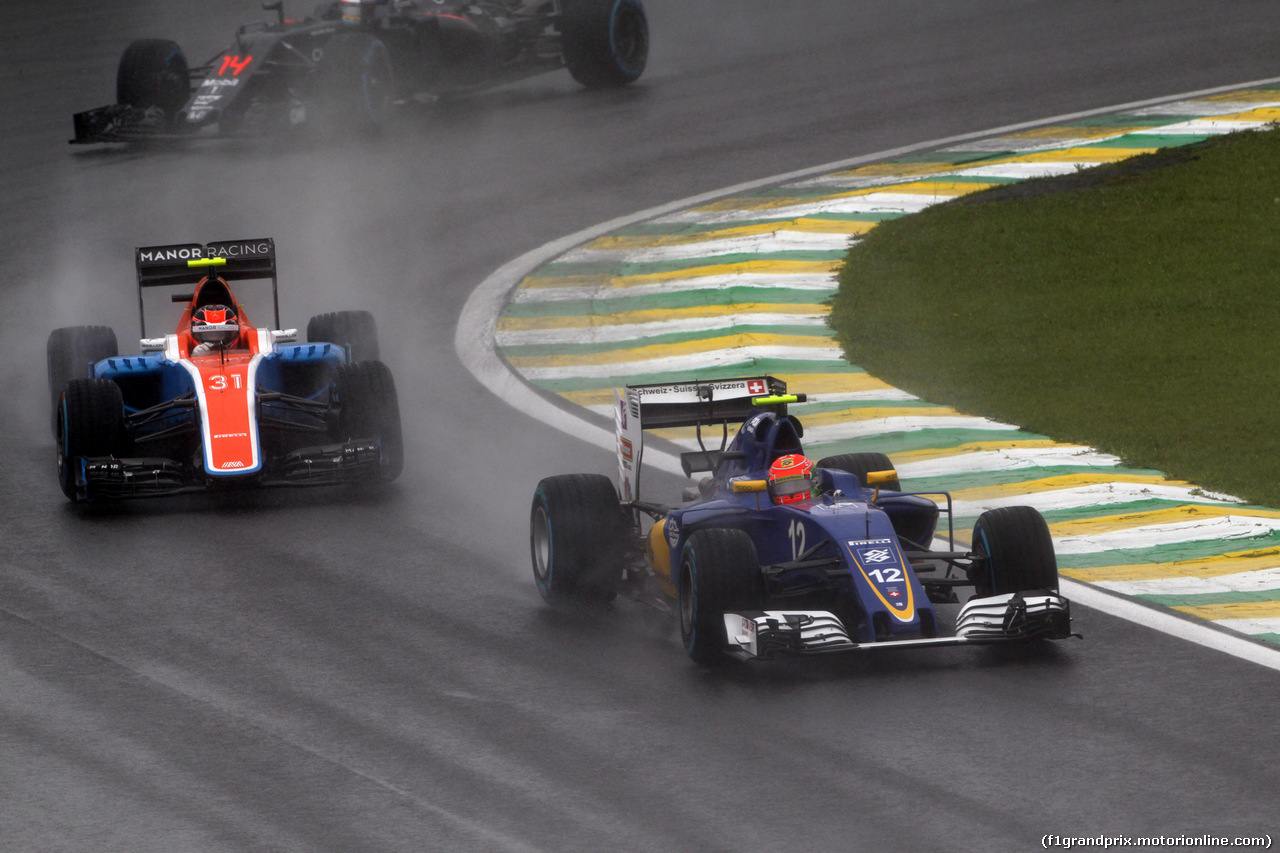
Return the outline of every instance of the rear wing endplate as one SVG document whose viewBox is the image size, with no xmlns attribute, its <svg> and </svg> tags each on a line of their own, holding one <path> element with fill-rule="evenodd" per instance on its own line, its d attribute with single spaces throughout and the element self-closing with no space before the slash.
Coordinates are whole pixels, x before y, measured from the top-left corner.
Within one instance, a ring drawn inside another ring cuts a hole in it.
<svg viewBox="0 0 1280 853">
<path fill-rule="evenodd" d="M 142 337 L 146 337 L 145 314 L 143 306 L 143 292 L 145 288 L 196 284 L 212 272 L 227 281 L 271 279 L 275 329 L 280 327 L 276 262 L 274 241 L 268 238 L 214 242 L 204 245 L 192 243 L 136 248 L 135 252 Z"/>
<path fill-rule="evenodd" d="M 803 396 L 787 397 L 785 381 L 767 375 L 718 380 L 634 385 L 615 391 L 615 424 L 621 493 L 624 501 L 638 501 L 640 468 L 643 454 L 643 431 L 652 429 L 695 426 L 699 428 L 699 442 L 701 446 L 701 427 L 719 425 L 724 428 L 726 440 L 728 424 L 745 422 L 753 413 L 768 407 L 784 415 L 788 402 L 803 402 Z M 682 465 L 687 476 L 697 471 L 712 470 L 720 452 L 703 448 L 699 451 L 681 453 Z"/>
</svg>

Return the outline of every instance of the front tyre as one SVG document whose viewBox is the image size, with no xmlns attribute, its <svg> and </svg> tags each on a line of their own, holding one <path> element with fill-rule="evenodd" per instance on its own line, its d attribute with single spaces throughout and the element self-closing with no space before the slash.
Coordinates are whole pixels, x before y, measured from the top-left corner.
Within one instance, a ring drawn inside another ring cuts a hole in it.
<svg viewBox="0 0 1280 853">
<path fill-rule="evenodd" d="M 875 452 L 860 452 L 826 457 L 818 461 L 817 467 L 840 470 L 855 475 L 863 487 L 867 488 L 867 475 L 872 472 L 894 470 L 894 466 L 886 454 Z M 896 478 L 881 484 L 881 488 L 892 491 L 901 491 L 900 481 Z"/>
<path fill-rule="evenodd" d="M 537 486 L 531 508 L 530 541 L 533 574 L 538 591 L 549 604 L 584 604 L 608 601 L 614 596 L 621 571 L 628 523 L 612 481 L 607 477 L 595 474 L 571 474 L 546 477 Z"/>
<path fill-rule="evenodd" d="M 74 379 L 89 378 L 90 366 L 102 360 L 119 355 L 116 335 L 109 326 L 67 326 L 53 330 L 47 340 L 47 375 L 50 400 L 51 421 L 56 432 L 59 399 L 65 384 Z"/>
<path fill-rule="evenodd" d="M 103 379 L 74 379 L 68 383 L 61 392 L 56 414 L 57 470 L 60 487 L 67 498 L 74 502 L 88 501 L 94 497 L 80 475 L 83 458 L 119 456 L 126 437 L 123 416 L 124 408 L 120 388 L 113 382 Z"/>
<path fill-rule="evenodd" d="M 562 0 L 560 25 L 565 65 L 577 82 L 588 88 L 613 88 L 630 84 L 640 77 L 646 66 L 649 47 L 649 34 L 646 15 L 641 0 Z"/>
<path fill-rule="evenodd" d="M 709 665 L 723 661 L 728 643 L 723 617 L 725 612 L 761 609 L 764 598 L 756 549 L 748 534 L 739 529 L 711 528 L 694 532 L 683 547 L 678 588 L 678 603 L 682 641 L 687 655 L 698 664 Z"/>
<path fill-rule="evenodd" d="M 1034 507 L 1015 506 L 988 510 L 979 516 L 973 529 L 972 545 L 974 561 L 969 573 L 977 597 L 1038 590 L 1058 591 L 1059 583 L 1056 560 L 1048 527 L 1042 515 Z"/>
<path fill-rule="evenodd" d="M 340 33 L 327 42 L 316 72 L 317 100 L 325 129 L 331 131 L 351 131 L 368 135 L 382 131 L 388 122 L 395 93 L 395 76 L 389 52 L 383 42 L 366 33 Z"/>
<path fill-rule="evenodd" d="M 375 361 L 380 358 L 379 338 L 375 320 L 370 312 L 361 310 L 332 312 L 313 316 L 308 323 L 306 332 L 308 342 L 327 342 L 346 348 L 351 362 Z"/>
<path fill-rule="evenodd" d="M 397 390 L 391 372 L 386 365 L 378 360 L 339 365 L 335 374 L 334 399 L 337 409 L 336 429 L 338 441 L 377 439 L 381 453 L 378 480 L 388 483 L 394 481 L 403 469 L 403 442 Z"/>
<path fill-rule="evenodd" d="M 141 39 L 130 43 L 122 55 L 117 70 L 117 102 L 141 110 L 159 107 L 163 112 L 170 123 L 185 105 L 190 95 L 190 73 L 185 55 L 176 42 L 159 39 Z"/>
</svg>

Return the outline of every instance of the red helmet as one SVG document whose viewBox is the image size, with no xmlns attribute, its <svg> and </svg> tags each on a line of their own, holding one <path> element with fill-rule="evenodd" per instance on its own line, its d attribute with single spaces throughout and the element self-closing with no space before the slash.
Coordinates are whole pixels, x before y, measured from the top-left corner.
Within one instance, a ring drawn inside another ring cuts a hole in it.
<svg viewBox="0 0 1280 853">
<path fill-rule="evenodd" d="M 202 306 L 197 309 L 192 318 L 191 325 L 192 336 L 198 343 L 211 345 L 220 348 L 226 347 L 238 338 L 240 330 L 234 309 L 220 304 Z"/>
<path fill-rule="evenodd" d="M 813 499 L 818 495 L 819 490 L 813 462 L 801 454 L 790 454 L 777 459 L 770 468 L 768 475 L 768 489 L 774 504 L 791 504 Z"/>
</svg>

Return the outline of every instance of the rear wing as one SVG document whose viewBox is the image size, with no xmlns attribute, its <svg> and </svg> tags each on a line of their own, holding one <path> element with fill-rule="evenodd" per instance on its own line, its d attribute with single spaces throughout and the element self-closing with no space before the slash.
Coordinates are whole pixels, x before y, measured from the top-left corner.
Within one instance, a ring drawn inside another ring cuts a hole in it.
<svg viewBox="0 0 1280 853">
<path fill-rule="evenodd" d="M 206 245 L 192 243 L 136 248 L 135 253 L 142 338 L 147 336 L 143 303 L 143 289 L 153 287 L 194 285 L 212 272 L 227 281 L 271 279 L 275 329 L 280 327 L 277 274 L 274 241 L 269 238 L 255 239 L 214 242 Z M 188 297 L 174 295 L 175 301 L 185 301 Z"/>
<path fill-rule="evenodd" d="M 638 501 L 640 472 L 643 453 L 644 430 L 696 426 L 700 450 L 681 453 L 681 461 L 686 477 L 696 472 L 714 470 L 727 445 L 729 424 L 746 422 L 754 412 L 766 409 L 785 416 L 787 404 L 805 402 L 805 395 L 787 395 L 784 381 L 768 375 L 718 380 L 634 385 L 615 392 L 615 424 L 621 493 L 624 501 Z M 703 442 L 702 426 L 718 426 L 723 430 L 719 449 L 708 450 Z"/>
</svg>

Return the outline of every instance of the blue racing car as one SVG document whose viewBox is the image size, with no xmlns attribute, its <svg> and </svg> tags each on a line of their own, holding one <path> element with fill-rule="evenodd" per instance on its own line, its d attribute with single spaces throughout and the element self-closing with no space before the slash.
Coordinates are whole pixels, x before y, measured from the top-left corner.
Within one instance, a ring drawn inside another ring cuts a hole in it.
<svg viewBox="0 0 1280 853">
<path fill-rule="evenodd" d="M 1071 636 L 1069 602 L 1059 594 L 1056 559 L 1046 522 L 1035 508 L 1020 506 L 985 511 L 974 524 L 971 548 L 956 551 L 949 519 L 943 550 L 933 550 L 943 501 L 950 519 L 950 495 L 903 492 L 889 459 L 881 453 L 848 453 L 812 462 L 803 454 L 801 422 L 786 407 L 806 400 L 772 376 L 629 386 L 615 396 L 620 488 L 602 474 L 574 474 L 545 477 L 536 488 L 531 511 L 531 553 L 536 586 L 549 604 L 600 603 L 621 594 L 644 600 L 658 596 L 676 604 L 684 650 L 697 663 L 838 651 L 1059 639 Z M 699 449 L 680 454 L 686 476 L 701 478 L 684 492 L 685 503 L 669 507 L 640 500 L 639 483 L 645 430 L 696 426 Z M 706 448 L 702 428 L 719 427 L 719 448 Z M 940 615 L 937 605 L 959 604 L 955 617 Z M 961 606 L 957 589 L 971 587 L 974 594 Z M 729 425 L 741 424 L 730 442 Z"/>
<path fill-rule="evenodd" d="M 391 481 L 400 473 L 403 454 L 398 399 L 390 370 L 378 359 L 377 329 L 370 313 L 346 310 L 313 317 L 307 327 L 308 343 L 296 343 L 297 330 L 280 330 L 274 241 L 263 239 L 137 248 L 136 255 L 141 333 L 140 354 L 119 355 L 114 331 L 108 326 L 72 326 L 53 330 L 46 347 L 60 487 L 71 501 L 152 496 L 219 488 Z M 170 299 L 185 306 L 173 333 L 147 338 L 144 290 L 181 287 Z M 229 283 L 269 279 L 276 319 L 274 329 L 253 325 Z"/>
</svg>

